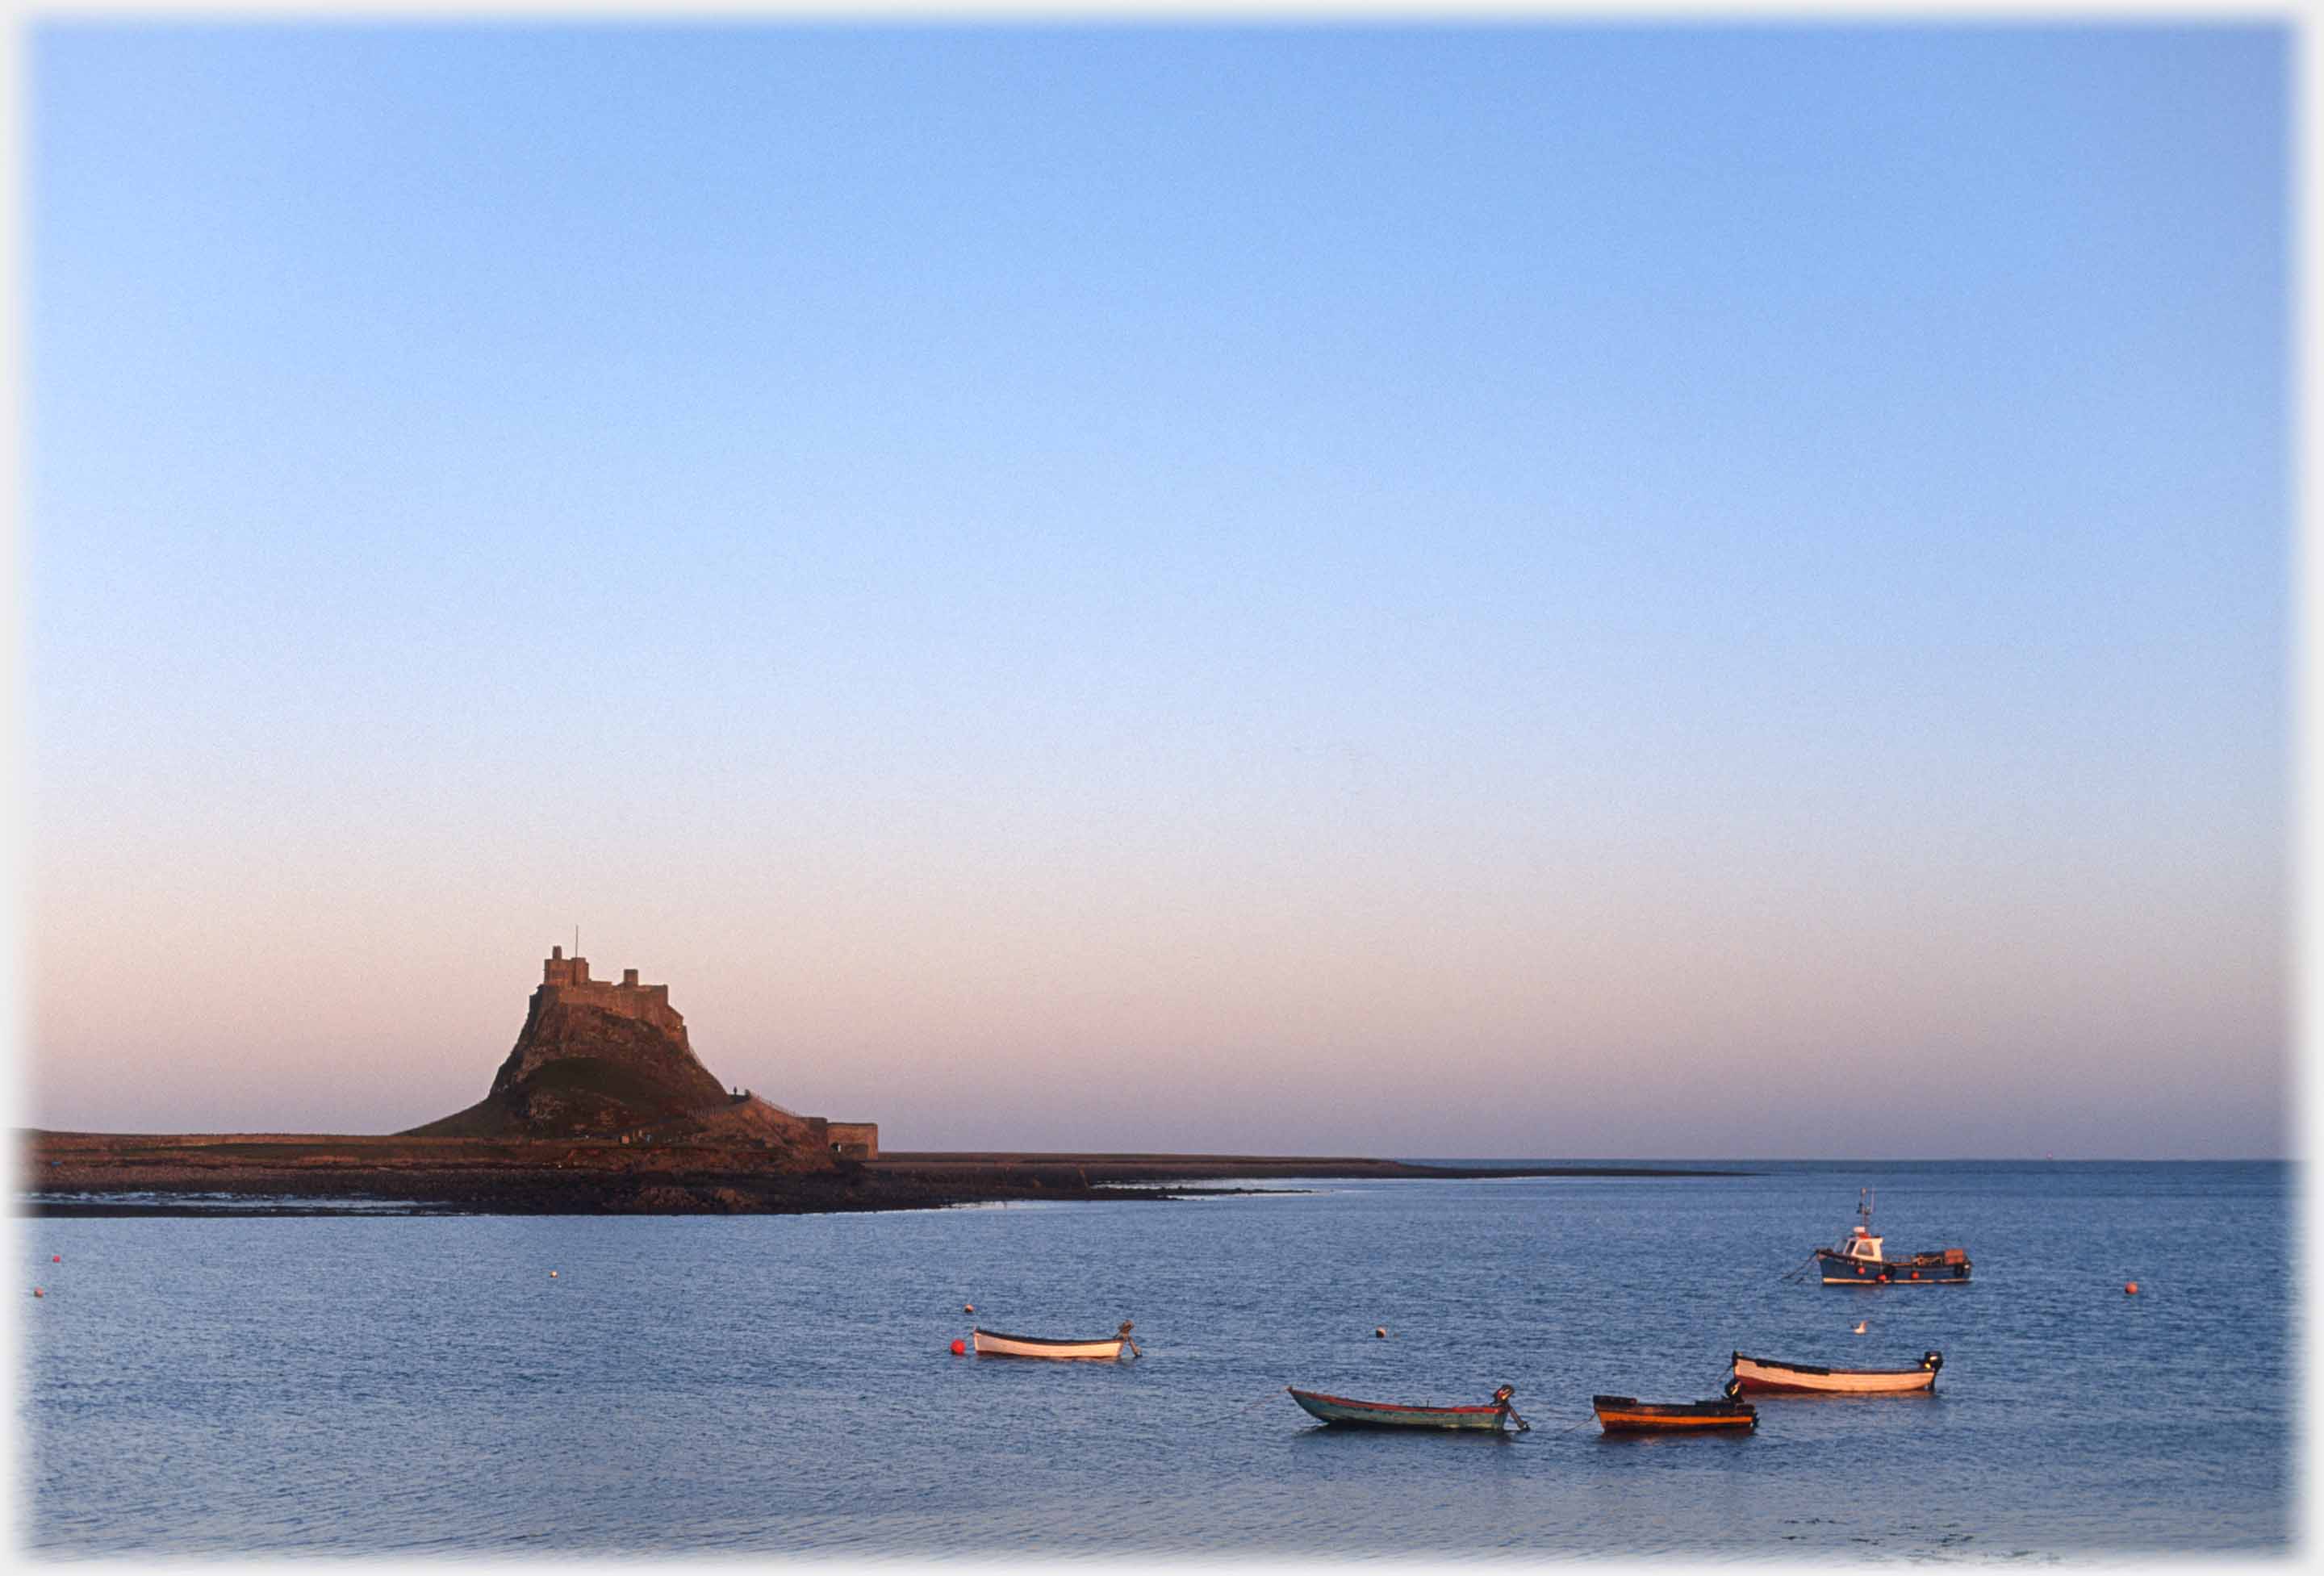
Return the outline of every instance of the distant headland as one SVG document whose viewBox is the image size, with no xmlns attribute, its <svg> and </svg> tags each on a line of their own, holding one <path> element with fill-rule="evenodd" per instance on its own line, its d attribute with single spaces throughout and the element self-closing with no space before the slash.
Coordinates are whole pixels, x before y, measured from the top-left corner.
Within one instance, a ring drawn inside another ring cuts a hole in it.
<svg viewBox="0 0 2324 1576">
<path fill-rule="evenodd" d="M 355 1208 L 474 1213 L 738 1213 L 884 1210 L 1022 1200 L 1168 1197 L 1228 1180 L 1521 1176 L 1720 1176 L 1739 1173 L 1640 1167 L 1467 1168 L 1360 1157 L 1060 1153 L 881 1154 L 877 1123 L 800 1115 L 749 1091 L 724 1085 L 697 1057 L 665 985 L 641 984 L 632 968 L 616 983 L 592 979 L 587 959 L 552 948 L 518 1037 L 481 1101 L 438 1120 L 394 1135 L 27 1133 L 22 1147 L 25 1210 L 43 1215 L 334 1213 Z"/>
</svg>

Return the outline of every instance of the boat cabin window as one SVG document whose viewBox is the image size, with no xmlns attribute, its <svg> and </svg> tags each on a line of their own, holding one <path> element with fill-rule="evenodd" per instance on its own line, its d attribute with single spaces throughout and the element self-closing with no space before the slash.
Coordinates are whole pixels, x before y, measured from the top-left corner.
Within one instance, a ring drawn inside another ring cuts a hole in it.
<svg viewBox="0 0 2324 1576">
<path fill-rule="evenodd" d="M 1877 1257 L 1877 1249 L 1874 1241 L 1868 1239 L 1858 1239 L 1854 1243 L 1852 1251 L 1855 1257 L 1865 1258 L 1873 1258 Z"/>
</svg>

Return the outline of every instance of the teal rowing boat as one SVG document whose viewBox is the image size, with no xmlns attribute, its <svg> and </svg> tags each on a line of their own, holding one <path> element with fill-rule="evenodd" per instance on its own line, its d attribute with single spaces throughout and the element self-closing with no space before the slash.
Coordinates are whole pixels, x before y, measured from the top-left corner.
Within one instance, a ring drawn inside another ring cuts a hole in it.
<svg viewBox="0 0 2324 1576">
<path fill-rule="evenodd" d="M 1351 1399 L 1286 1387 L 1296 1404 L 1327 1425 L 1356 1427 L 1499 1431 L 1505 1421 L 1514 1422 L 1520 1432 L 1530 1428 L 1510 1405 L 1514 1389 L 1505 1384 L 1495 1392 L 1490 1405 L 1455 1406 L 1425 1406 Z"/>
</svg>

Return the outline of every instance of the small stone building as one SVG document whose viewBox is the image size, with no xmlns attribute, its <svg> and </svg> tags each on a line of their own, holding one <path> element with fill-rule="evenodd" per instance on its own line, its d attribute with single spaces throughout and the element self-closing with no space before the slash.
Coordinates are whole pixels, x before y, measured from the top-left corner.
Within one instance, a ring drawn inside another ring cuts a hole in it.
<svg viewBox="0 0 2324 1576">
<path fill-rule="evenodd" d="M 870 1160 L 878 1158 L 878 1125 L 871 1122 L 846 1122 L 832 1120 L 827 1123 L 827 1137 L 831 1152 L 844 1158 Z"/>
</svg>

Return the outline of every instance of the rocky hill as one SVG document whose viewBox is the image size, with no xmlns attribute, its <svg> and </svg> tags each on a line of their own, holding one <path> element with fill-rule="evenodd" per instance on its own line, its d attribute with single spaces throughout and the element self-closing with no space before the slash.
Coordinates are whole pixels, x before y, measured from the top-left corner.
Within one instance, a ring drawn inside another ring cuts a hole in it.
<svg viewBox="0 0 2324 1576">
<path fill-rule="evenodd" d="M 832 1163 L 824 1122 L 788 1111 L 755 1096 L 732 1094 L 694 1054 L 682 1017 L 668 1005 L 667 986 L 639 984 L 633 969 L 617 984 L 592 980 L 586 958 L 566 959 L 558 947 L 544 965 L 544 980 L 532 997 L 524 1026 L 484 1098 L 474 1105 L 401 1135 L 412 1138 L 630 1138 L 641 1141 L 706 1140 L 758 1145 L 787 1151 L 793 1165 L 827 1166 Z"/>
</svg>

